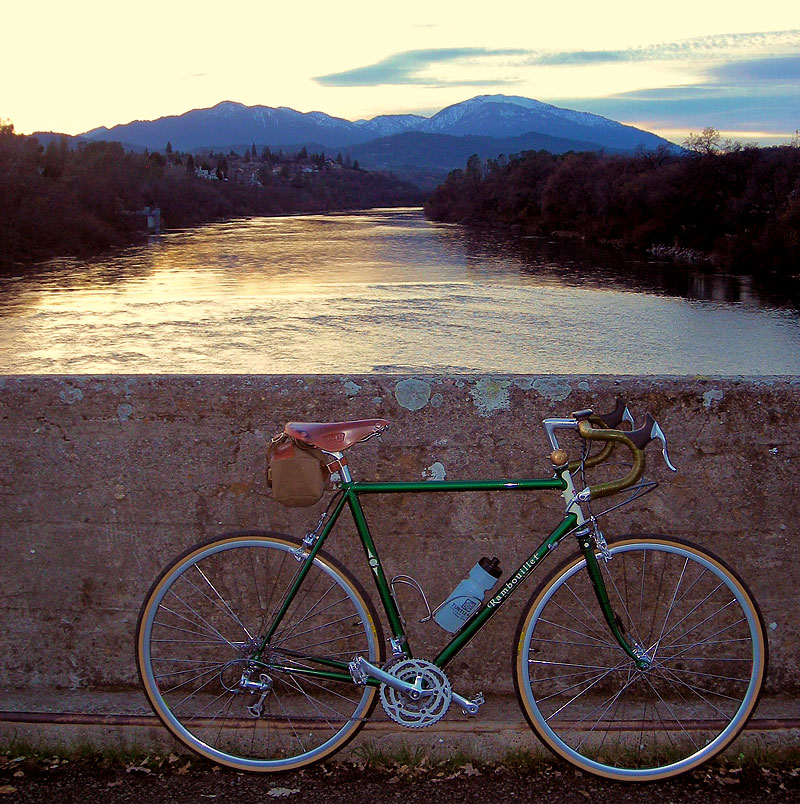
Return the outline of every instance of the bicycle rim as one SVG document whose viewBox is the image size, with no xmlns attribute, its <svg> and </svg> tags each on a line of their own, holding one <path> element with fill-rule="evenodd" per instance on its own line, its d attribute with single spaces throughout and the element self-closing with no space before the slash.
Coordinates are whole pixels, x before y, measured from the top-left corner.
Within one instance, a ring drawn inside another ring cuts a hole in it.
<svg viewBox="0 0 800 804">
<path fill-rule="evenodd" d="M 651 662 L 647 670 L 639 670 L 614 639 L 599 609 L 583 558 L 573 560 L 537 589 L 519 625 L 515 680 L 518 696 L 528 721 L 542 741 L 557 754 L 589 772 L 621 780 L 656 780 L 686 772 L 719 753 L 738 735 L 755 708 L 766 669 L 767 646 L 762 619 L 753 598 L 741 580 L 717 558 L 693 546 L 666 536 L 619 540 L 610 546 L 611 561 L 599 561 L 612 605 L 630 642 L 637 644 Z"/>
<path fill-rule="evenodd" d="M 376 701 L 376 689 L 299 673 L 305 669 L 337 671 L 329 662 L 348 662 L 358 654 L 380 663 L 383 648 L 379 622 L 371 604 L 347 570 L 320 552 L 262 658 L 264 665 L 255 669 L 249 679 L 269 686 L 270 690 L 243 691 L 239 682 L 255 647 L 265 632 L 301 565 L 294 554 L 301 542 L 288 537 L 259 533 L 229 534 L 189 550 L 164 572 L 145 599 L 137 628 L 137 660 L 143 687 L 155 711 L 167 728 L 189 748 L 215 761 L 243 770 L 262 771 L 287 770 L 318 761 L 340 748 L 359 731 Z"/>
</svg>

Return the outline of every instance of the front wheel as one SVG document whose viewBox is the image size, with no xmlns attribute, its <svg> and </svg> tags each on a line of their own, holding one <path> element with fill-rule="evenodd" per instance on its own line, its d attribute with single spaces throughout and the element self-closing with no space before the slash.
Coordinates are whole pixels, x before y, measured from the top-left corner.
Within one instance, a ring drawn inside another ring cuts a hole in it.
<svg viewBox="0 0 800 804">
<path fill-rule="evenodd" d="M 614 638 L 599 608 L 583 556 L 569 561 L 535 591 L 519 623 L 514 684 L 525 716 L 541 740 L 557 754 L 586 771 L 617 780 L 657 780 L 689 771 L 722 751 L 740 732 L 755 708 L 766 671 L 767 643 L 761 615 L 748 588 L 721 560 L 695 546 L 668 536 L 627 537 L 610 544 L 611 561 L 598 560 L 611 603 L 629 642 L 649 661 L 648 669 L 639 669 Z"/>
<path fill-rule="evenodd" d="M 347 673 L 347 663 L 359 654 L 380 665 L 384 648 L 377 614 L 356 580 L 337 561 L 319 551 L 290 604 L 286 597 L 306 559 L 298 540 L 277 533 L 249 532 L 221 536 L 189 549 L 163 572 L 146 596 L 137 624 L 137 664 L 146 695 L 160 720 L 184 745 L 214 761 L 242 770 L 279 772 L 322 760 L 356 735 L 376 702 L 376 687 L 355 687 Z M 288 607 L 259 661 L 252 661 L 277 612 Z"/>
</svg>

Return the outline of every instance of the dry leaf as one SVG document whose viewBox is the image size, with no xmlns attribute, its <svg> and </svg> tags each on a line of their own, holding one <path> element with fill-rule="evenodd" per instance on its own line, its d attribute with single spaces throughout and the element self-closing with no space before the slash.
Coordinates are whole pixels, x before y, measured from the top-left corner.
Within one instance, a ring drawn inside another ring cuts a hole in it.
<svg viewBox="0 0 800 804">
<path fill-rule="evenodd" d="M 0 795 L 10 795 L 16 792 L 17 788 L 11 785 L 2 785 L 0 788 Z"/>
<path fill-rule="evenodd" d="M 301 791 L 298 789 L 292 789 L 280 787 L 269 789 L 268 794 L 269 796 L 278 798 L 287 797 L 295 794 Z"/>
</svg>

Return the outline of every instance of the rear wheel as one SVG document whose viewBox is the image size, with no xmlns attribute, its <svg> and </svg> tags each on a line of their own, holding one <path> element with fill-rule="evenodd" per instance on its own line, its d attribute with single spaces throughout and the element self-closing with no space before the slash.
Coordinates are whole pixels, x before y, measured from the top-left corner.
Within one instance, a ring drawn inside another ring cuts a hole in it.
<svg viewBox="0 0 800 804">
<path fill-rule="evenodd" d="M 137 625 L 137 663 L 145 691 L 157 715 L 171 732 L 189 748 L 213 760 L 242 770 L 265 771 L 286 770 L 321 760 L 341 747 L 359 731 L 376 702 L 377 688 L 356 686 L 349 681 L 308 674 L 310 670 L 347 675 L 346 664 L 358 654 L 380 665 L 383 645 L 378 617 L 356 580 L 336 561 L 320 551 L 259 663 L 250 660 L 302 565 L 294 553 L 302 544 L 294 538 L 273 533 L 249 532 L 222 536 L 191 548 L 165 570 L 146 596 Z M 250 687 L 241 684 L 245 671 Z"/>
<path fill-rule="evenodd" d="M 619 617 L 628 640 L 650 660 L 649 668 L 641 671 L 616 642 L 601 613 L 582 557 L 569 561 L 535 591 L 519 624 L 514 683 L 525 715 L 537 735 L 554 752 L 586 771 L 621 780 L 656 780 L 686 772 L 719 753 L 737 736 L 754 710 L 766 670 L 767 644 L 762 619 L 751 593 L 735 573 L 719 559 L 694 546 L 667 536 L 625 538 L 610 545 L 611 561 L 598 560 L 613 608 Z"/>
</svg>

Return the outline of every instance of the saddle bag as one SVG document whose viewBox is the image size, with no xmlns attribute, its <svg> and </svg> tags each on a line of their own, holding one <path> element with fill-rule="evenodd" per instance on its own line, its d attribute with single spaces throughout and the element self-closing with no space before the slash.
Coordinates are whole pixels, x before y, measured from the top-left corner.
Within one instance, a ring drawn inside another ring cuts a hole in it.
<svg viewBox="0 0 800 804">
<path fill-rule="evenodd" d="M 268 484 L 272 490 L 272 496 L 275 501 L 287 507 L 304 507 L 313 505 L 320 500 L 329 482 L 330 473 L 327 467 L 325 456 L 318 448 L 302 444 L 283 433 L 273 438 L 268 451 Z"/>
</svg>

